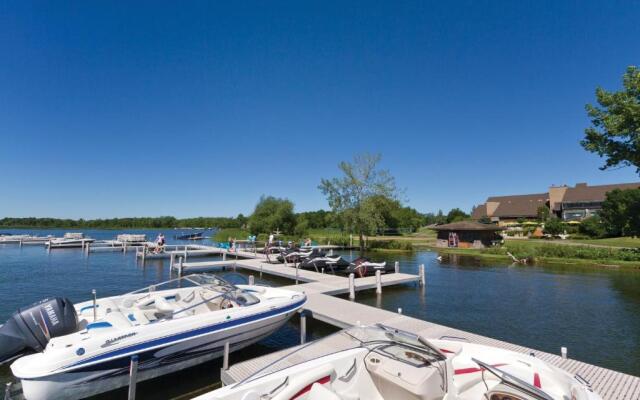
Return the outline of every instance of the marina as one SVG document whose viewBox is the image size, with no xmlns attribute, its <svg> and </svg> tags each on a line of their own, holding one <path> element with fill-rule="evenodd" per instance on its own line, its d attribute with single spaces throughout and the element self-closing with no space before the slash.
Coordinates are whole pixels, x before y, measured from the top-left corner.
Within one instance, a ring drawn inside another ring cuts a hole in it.
<svg viewBox="0 0 640 400">
<path fill-rule="evenodd" d="M 289 281 L 278 284 L 281 289 L 303 293 L 308 298 L 300 315 L 300 343 L 307 341 L 310 334 L 306 332 L 306 326 L 314 320 L 342 329 L 358 326 L 379 323 L 431 338 L 457 337 L 472 343 L 488 345 L 525 354 L 535 353 L 536 357 L 573 374 L 578 374 L 590 382 L 594 388 L 605 399 L 635 399 L 640 393 L 640 381 L 637 377 L 572 359 L 573 348 L 569 347 L 569 356 L 559 355 L 454 328 L 405 315 L 410 307 L 398 307 L 391 311 L 358 302 L 363 298 L 376 298 L 378 302 L 395 293 L 395 287 L 412 286 L 416 296 L 422 296 L 427 289 L 429 278 L 428 269 L 423 265 L 407 266 L 402 261 L 395 263 L 395 273 L 373 275 L 357 279 L 295 267 L 296 263 L 276 264 L 274 254 L 261 254 L 257 249 L 232 251 L 222 247 L 187 244 L 171 244 L 164 250 L 169 256 L 161 259 L 147 258 L 144 264 L 161 262 L 166 263 L 162 269 L 178 276 L 187 276 L 191 273 L 224 271 L 228 273 L 234 271 L 243 272 L 250 283 L 272 278 Z M 262 355 L 234 364 L 234 353 L 229 358 L 228 367 L 221 372 L 220 380 L 226 385 L 238 382 L 263 368 L 271 362 L 292 349 L 284 348 L 271 353 Z M 79 250 L 70 248 L 59 257 L 68 257 L 74 254 L 86 257 L 93 247 L 118 247 L 115 241 L 108 243 L 106 239 L 99 239 L 96 243 Z M 190 257 L 197 255 L 189 252 L 205 252 L 214 259 L 201 261 L 189 261 Z M 142 246 L 126 246 L 140 263 L 140 249 L 150 245 L 145 242 Z M 20 398 L 19 385 L 12 387 L 13 398 Z M 96 255 L 102 259 L 116 256 L 99 255 L 100 250 L 96 250 Z M 58 253 L 52 253 L 52 257 L 56 258 Z"/>
</svg>

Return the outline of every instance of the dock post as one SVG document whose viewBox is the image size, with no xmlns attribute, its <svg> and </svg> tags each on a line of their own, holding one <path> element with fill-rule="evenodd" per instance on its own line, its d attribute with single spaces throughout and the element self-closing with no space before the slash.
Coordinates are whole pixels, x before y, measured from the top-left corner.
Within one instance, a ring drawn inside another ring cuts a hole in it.
<svg viewBox="0 0 640 400">
<path fill-rule="evenodd" d="M 22 248 L 23 246 L 23 239 L 21 238 L 19 242 L 19 247 Z"/>
<path fill-rule="evenodd" d="M 178 276 L 180 277 L 182 276 L 183 268 L 183 258 L 181 257 L 179 257 L 178 268 Z"/>
<path fill-rule="evenodd" d="M 324 268 L 321 268 L 321 273 L 324 274 L 325 270 Z"/>
<path fill-rule="evenodd" d="M 146 247 L 147 249 L 146 243 L 144 246 L 143 244 L 142 253 L 142 262 L 144 265 L 146 254 Z"/>
<path fill-rule="evenodd" d="M 395 273 L 399 273 L 400 271 L 400 265 L 399 261 L 395 261 L 395 266 L 394 264 L 395 269 Z"/>
<path fill-rule="evenodd" d="M 85 247 L 84 248 L 85 253 L 88 257 L 90 250 L 90 243 L 86 243 Z"/>
<path fill-rule="evenodd" d="M 264 265 L 260 264 L 260 278 L 262 278 L 263 270 L 263 266 Z"/>
<path fill-rule="evenodd" d="M 123 244 L 123 253 L 126 254 L 127 252 L 127 244 L 125 241 Z"/>
<path fill-rule="evenodd" d="M 222 260 L 225 261 L 226 261 L 226 253 L 225 251 L 222 255 Z"/>
<path fill-rule="evenodd" d="M 248 284 L 252 286 L 255 285 L 255 279 L 253 275 L 250 275 L 248 280 Z"/>
<path fill-rule="evenodd" d="M 307 337 L 306 330 L 306 314 L 305 310 L 302 310 L 298 313 L 300 313 L 300 343 L 301 345 L 306 343 L 306 335 Z"/>
<path fill-rule="evenodd" d="M 567 359 L 567 347 L 563 347 L 565 346 L 561 347 L 561 355 L 562 359 Z"/>
<path fill-rule="evenodd" d="M 11 400 L 11 395 L 10 391 L 11 391 L 12 382 L 7 382 L 6 385 L 5 389 L 4 400 Z"/>
<path fill-rule="evenodd" d="M 354 300 L 355 298 L 355 275 L 352 273 L 350 273 L 349 276 L 349 299 Z"/>
<path fill-rule="evenodd" d="M 227 340 L 224 345 L 223 356 L 223 362 L 221 370 L 221 374 L 229 369 L 229 358 L 230 348 L 229 343 Z"/>
<path fill-rule="evenodd" d="M 379 270 L 377 270 L 375 274 L 376 280 L 376 294 L 382 294 L 381 275 L 381 271 Z"/>
<path fill-rule="evenodd" d="M 133 355 L 130 362 L 129 381 L 128 400 L 134 400 L 136 396 L 137 371 L 138 369 L 138 355 Z"/>
<path fill-rule="evenodd" d="M 398 309 L 398 314 L 402 314 L 402 309 L 400 306 Z"/>
<path fill-rule="evenodd" d="M 185 245 L 184 254 L 184 260 L 187 261 L 188 252 L 186 247 Z"/>
<path fill-rule="evenodd" d="M 170 255 L 170 269 L 172 270 L 174 269 L 175 259 L 175 253 L 171 252 Z"/>
<path fill-rule="evenodd" d="M 93 305 L 93 317 L 94 323 L 97 319 L 97 303 L 96 290 L 94 289 L 92 289 Z"/>
<path fill-rule="evenodd" d="M 421 286 L 425 286 L 426 282 L 425 272 L 425 268 L 424 264 L 420 264 L 419 267 L 419 285 Z"/>
<path fill-rule="evenodd" d="M 295 265 L 296 274 L 295 277 L 295 284 L 298 285 L 298 273 L 299 269 L 297 265 Z"/>
</svg>

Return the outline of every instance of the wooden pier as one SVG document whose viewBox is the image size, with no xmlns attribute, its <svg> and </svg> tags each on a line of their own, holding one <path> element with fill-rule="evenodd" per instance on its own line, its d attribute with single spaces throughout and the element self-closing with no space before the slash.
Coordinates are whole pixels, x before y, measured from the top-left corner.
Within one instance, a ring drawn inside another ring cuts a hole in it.
<svg viewBox="0 0 640 400">
<path fill-rule="evenodd" d="M 589 381 L 594 389 L 606 400 L 640 400 L 640 378 L 627 374 L 600 367 L 559 355 L 545 352 L 422 320 L 397 313 L 335 297 L 334 295 L 376 288 L 381 294 L 381 287 L 415 282 L 424 282 L 424 276 L 398 273 L 355 279 L 355 288 L 350 287 L 349 278 L 299 269 L 281 264 L 270 264 L 266 255 L 246 253 L 238 256 L 252 257 L 248 259 L 231 260 L 227 252 L 227 260 L 212 262 L 194 262 L 182 263 L 182 272 L 195 271 L 221 267 L 234 267 L 296 280 L 298 284 L 285 286 L 286 289 L 304 292 L 308 299 L 303 310 L 316 319 L 343 329 L 358 325 L 368 325 L 380 323 L 415 333 L 428 338 L 439 338 L 454 337 L 474 343 L 492 346 L 526 354 L 534 353 L 537 357 L 572 374 L 577 374 Z M 221 377 L 223 383 L 227 385 L 240 381 L 263 368 L 293 349 L 287 349 L 269 354 L 239 363 L 222 372 Z M 339 340 L 339 336 L 334 336 L 334 340 Z M 327 347 L 327 354 L 332 350 Z"/>
</svg>

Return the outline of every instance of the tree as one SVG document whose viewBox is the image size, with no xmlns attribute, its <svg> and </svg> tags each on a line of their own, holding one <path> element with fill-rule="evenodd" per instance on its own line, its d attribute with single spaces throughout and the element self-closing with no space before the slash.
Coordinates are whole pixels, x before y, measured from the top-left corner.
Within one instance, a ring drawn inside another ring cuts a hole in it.
<svg viewBox="0 0 640 400">
<path fill-rule="evenodd" d="M 322 178 L 319 188 L 327 198 L 329 204 L 333 211 L 338 214 L 347 227 L 359 235 L 360 243 L 360 249 L 364 251 L 364 235 L 375 231 L 380 228 L 384 227 L 384 219 L 380 210 L 376 208 L 375 195 L 393 199 L 397 198 L 397 190 L 394 179 L 387 170 L 376 169 L 382 155 L 362 154 L 354 157 L 353 162 L 343 161 L 338 165 L 344 176 L 330 180 Z"/>
<path fill-rule="evenodd" d="M 537 212 L 537 218 L 539 222 L 544 222 L 548 220 L 550 215 L 550 209 L 546 205 L 542 205 L 538 207 Z"/>
<path fill-rule="evenodd" d="M 449 212 L 446 217 L 446 222 L 449 223 L 461 221 L 469 219 L 471 217 L 466 213 L 458 208 L 454 208 L 449 211 Z"/>
<path fill-rule="evenodd" d="M 579 233 L 586 235 L 592 238 L 599 238 L 604 237 L 606 233 L 605 228 L 602 222 L 600 217 L 596 215 L 587 218 L 581 221 L 581 223 L 578 228 Z"/>
<path fill-rule="evenodd" d="M 636 236 L 640 234 L 640 189 L 630 189 L 624 190 L 616 189 L 607 193 L 600 212 L 600 217 L 608 236 Z"/>
<path fill-rule="evenodd" d="M 249 227 L 252 233 L 269 233 L 276 230 L 280 230 L 284 233 L 289 234 L 293 233 L 295 224 L 294 205 L 290 200 L 277 198 L 270 196 L 266 197 L 262 196 L 257 204 L 253 213 L 248 220 Z"/>
<path fill-rule="evenodd" d="M 564 226 L 561 220 L 555 217 L 551 218 L 545 222 L 544 227 L 544 232 L 545 234 L 554 235 L 558 235 L 564 232 Z"/>
<path fill-rule="evenodd" d="M 596 91 L 596 97 L 599 107 L 587 103 L 586 108 L 588 115 L 593 125 L 585 130 L 585 139 L 581 141 L 581 145 L 588 151 L 606 158 L 605 164 L 600 168 L 605 169 L 618 166 L 636 166 L 636 171 L 640 173 L 640 69 L 631 65 L 623 76 L 623 91 L 609 92 L 599 87 Z"/>
</svg>

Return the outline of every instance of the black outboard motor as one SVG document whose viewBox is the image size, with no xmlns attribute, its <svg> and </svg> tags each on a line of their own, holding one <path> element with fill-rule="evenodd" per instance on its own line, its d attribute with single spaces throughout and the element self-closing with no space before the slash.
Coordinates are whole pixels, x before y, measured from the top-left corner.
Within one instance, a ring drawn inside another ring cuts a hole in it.
<svg viewBox="0 0 640 400">
<path fill-rule="evenodd" d="M 51 338 L 68 334 L 77 331 L 78 319 L 76 311 L 71 301 L 66 298 L 48 298 L 17 311 L 12 316 L 5 324 L 0 326 L 0 363 L 7 361 L 27 350 L 39 352 L 44 349 Z"/>
</svg>

